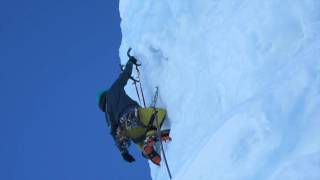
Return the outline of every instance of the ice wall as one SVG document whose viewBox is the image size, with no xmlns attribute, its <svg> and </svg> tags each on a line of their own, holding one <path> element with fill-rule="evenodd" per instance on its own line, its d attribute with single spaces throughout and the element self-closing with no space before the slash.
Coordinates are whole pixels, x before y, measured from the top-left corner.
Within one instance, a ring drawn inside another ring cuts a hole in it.
<svg viewBox="0 0 320 180">
<path fill-rule="evenodd" d="M 151 101 L 152 94 L 155 86 L 159 86 L 160 90 L 159 105 L 168 109 L 168 120 L 167 127 L 171 127 L 173 141 L 165 145 L 168 160 L 174 179 L 179 180 L 263 179 L 312 179 L 320 179 L 320 1 L 314 0 L 271 0 L 267 1 L 239 0 L 201 0 L 197 1 L 185 0 L 141 0 L 137 1 L 127 0 L 120 0 L 121 27 L 123 38 L 119 53 L 123 64 L 127 61 L 126 52 L 129 46 L 133 48 L 133 53 L 143 64 L 141 71 L 143 87 L 147 101 Z M 152 179 L 156 180 L 169 179 L 163 163 L 159 169 L 150 163 Z M 126 91 L 136 98 L 134 87 L 128 86 Z"/>
</svg>

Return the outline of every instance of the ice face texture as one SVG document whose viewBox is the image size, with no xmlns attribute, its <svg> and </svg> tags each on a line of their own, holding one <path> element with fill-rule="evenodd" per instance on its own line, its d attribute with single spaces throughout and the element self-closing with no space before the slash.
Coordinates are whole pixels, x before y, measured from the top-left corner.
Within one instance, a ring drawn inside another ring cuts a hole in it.
<svg viewBox="0 0 320 180">
<path fill-rule="evenodd" d="M 265 179 L 271 180 L 294 179 L 320 179 L 320 38 L 320 1 L 314 0 L 253 1 L 233 0 L 224 1 L 216 0 L 203 0 L 199 1 L 185 0 L 161 0 L 156 1 L 148 0 L 133 1 L 129 0 L 120 0 L 121 27 L 123 36 L 119 54 L 123 64 L 127 61 L 126 52 L 129 47 L 133 47 L 133 53 L 142 63 L 141 78 L 147 102 L 151 101 L 155 85 L 160 87 L 159 106 L 166 108 L 168 112 L 168 121 L 166 126 L 171 127 L 172 142 L 165 144 L 165 151 L 174 179 L 179 180 L 250 179 L 254 180 Z M 159 168 L 150 164 L 152 178 L 156 180 L 169 179 L 164 164 Z M 136 97 L 134 87 L 129 85 L 125 88 L 132 97 Z"/>
</svg>

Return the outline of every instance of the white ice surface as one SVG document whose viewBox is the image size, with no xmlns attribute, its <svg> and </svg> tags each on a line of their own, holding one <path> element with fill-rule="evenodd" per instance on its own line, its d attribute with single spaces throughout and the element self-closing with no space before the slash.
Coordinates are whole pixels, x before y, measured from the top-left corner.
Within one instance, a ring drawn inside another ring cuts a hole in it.
<svg viewBox="0 0 320 180">
<path fill-rule="evenodd" d="M 155 85 L 160 87 L 160 97 L 158 105 L 168 110 L 168 121 L 166 126 L 171 128 L 172 142 L 165 144 L 165 150 L 174 180 L 231 180 L 235 179 L 254 180 L 266 179 L 275 180 L 320 180 L 320 0 L 270 0 L 266 1 L 238 0 L 120 0 L 121 27 L 123 38 L 119 53 L 123 64 L 127 61 L 126 52 L 129 46 L 133 48 L 133 54 L 142 62 L 141 73 L 142 84 L 147 102 L 151 101 Z M 164 164 L 159 168 L 150 163 L 151 175 L 154 180 L 166 180 L 168 176 Z M 134 87 L 127 85 L 126 90 L 132 97 L 136 97 Z"/>
</svg>

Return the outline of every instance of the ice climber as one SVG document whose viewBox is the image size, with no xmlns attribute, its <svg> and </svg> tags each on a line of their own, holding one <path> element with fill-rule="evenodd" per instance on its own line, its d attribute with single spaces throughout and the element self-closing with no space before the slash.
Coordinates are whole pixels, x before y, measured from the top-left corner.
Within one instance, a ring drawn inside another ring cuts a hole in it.
<svg viewBox="0 0 320 180">
<path fill-rule="evenodd" d="M 159 139 L 157 135 L 157 130 L 155 125 L 155 121 L 161 126 L 165 118 L 166 113 L 164 109 L 157 109 L 157 120 L 152 119 L 152 108 L 141 108 L 141 106 L 127 95 L 124 88 L 130 78 L 132 73 L 133 65 L 137 65 L 137 58 L 128 55 L 129 59 L 124 69 L 121 73 L 116 81 L 112 84 L 110 88 L 104 91 L 99 97 L 99 109 L 105 113 L 106 122 L 111 131 L 111 135 L 124 160 L 131 163 L 131 162 L 135 161 L 134 157 L 129 153 L 128 148 L 132 141 L 136 144 L 142 152 L 142 155 L 150 160 L 156 165 L 160 165 L 161 158 L 155 149 L 155 144 Z M 169 130 L 161 131 L 161 141 L 172 140 L 169 136 Z"/>
</svg>

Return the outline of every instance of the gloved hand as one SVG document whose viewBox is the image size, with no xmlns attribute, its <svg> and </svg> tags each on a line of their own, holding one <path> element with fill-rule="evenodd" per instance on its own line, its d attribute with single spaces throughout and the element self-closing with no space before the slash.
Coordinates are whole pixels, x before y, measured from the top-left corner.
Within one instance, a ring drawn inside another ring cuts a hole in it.
<svg viewBox="0 0 320 180">
<path fill-rule="evenodd" d="M 135 65 L 137 65 L 137 59 L 133 56 L 132 55 L 129 59 L 129 61 L 133 63 Z"/>
<path fill-rule="evenodd" d="M 123 152 L 122 155 L 123 159 L 128 162 L 130 163 L 134 161 L 135 161 L 135 160 L 132 155 L 131 155 L 127 152 Z"/>
</svg>

